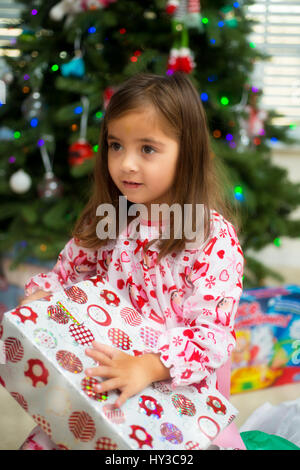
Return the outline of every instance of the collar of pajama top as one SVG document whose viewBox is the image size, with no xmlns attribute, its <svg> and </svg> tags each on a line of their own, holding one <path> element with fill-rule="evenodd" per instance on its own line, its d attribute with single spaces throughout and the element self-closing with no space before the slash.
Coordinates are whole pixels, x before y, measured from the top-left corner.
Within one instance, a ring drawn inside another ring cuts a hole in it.
<svg viewBox="0 0 300 470">
<path fill-rule="evenodd" d="M 164 231 L 166 231 L 165 239 L 169 237 L 168 227 L 170 226 L 169 219 L 164 219 L 160 222 L 156 220 L 148 220 L 141 218 L 136 218 L 129 223 L 127 227 L 121 232 L 116 240 L 110 240 L 107 245 L 108 250 L 124 248 L 126 250 L 135 255 L 142 252 L 141 248 L 151 241 L 156 240 L 149 246 L 147 254 L 157 253 L 161 252 L 159 246 L 162 239 L 164 239 Z M 200 242 L 195 246 L 188 247 L 177 254 L 174 252 L 167 255 L 162 259 L 161 263 L 179 263 L 185 266 L 190 266 L 205 244 Z M 214 218 L 212 215 L 211 221 L 212 225 L 214 222 Z"/>
<path fill-rule="evenodd" d="M 117 245 L 119 246 L 126 241 L 130 241 L 130 251 L 132 251 L 132 246 L 135 245 L 134 254 L 140 251 L 141 247 L 145 245 L 152 240 L 157 240 L 149 246 L 149 251 L 154 251 L 158 253 L 160 250 L 159 246 L 160 240 L 164 238 L 164 231 L 166 231 L 165 239 L 169 237 L 168 228 L 170 224 L 168 219 L 164 219 L 160 222 L 155 220 L 148 220 L 141 218 L 137 218 L 129 223 L 126 229 L 123 230 L 116 241 Z M 189 253 L 195 253 L 199 251 L 200 246 L 195 249 L 187 249 L 182 251 L 182 254 Z M 177 261 L 180 256 L 173 253 L 166 256 L 166 260 L 170 258 L 172 262 L 175 257 Z M 113 241 L 109 243 L 110 249 L 113 247 L 114 243 Z M 185 256 L 185 260 L 189 260 L 190 258 Z M 124 245 L 128 245 L 128 243 Z"/>
</svg>

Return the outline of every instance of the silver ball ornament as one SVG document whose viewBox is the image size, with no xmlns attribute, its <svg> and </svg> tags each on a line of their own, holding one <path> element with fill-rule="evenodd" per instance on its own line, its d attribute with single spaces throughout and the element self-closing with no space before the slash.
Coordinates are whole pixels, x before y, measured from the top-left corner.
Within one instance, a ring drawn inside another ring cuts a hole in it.
<svg viewBox="0 0 300 470">
<path fill-rule="evenodd" d="M 39 183 L 37 187 L 38 193 L 40 198 L 46 200 L 51 200 L 59 198 L 62 195 L 63 191 L 63 185 L 59 179 L 55 177 L 53 173 L 51 172 L 46 172 L 44 176 L 44 179 Z"/>
<path fill-rule="evenodd" d="M 35 91 L 29 95 L 23 102 L 21 108 L 24 116 L 27 120 L 31 120 L 33 118 L 41 118 L 44 114 L 45 110 L 45 106 L 44 101 L 41 96 L 40 92 L 36 91 Z"/>
</svg>

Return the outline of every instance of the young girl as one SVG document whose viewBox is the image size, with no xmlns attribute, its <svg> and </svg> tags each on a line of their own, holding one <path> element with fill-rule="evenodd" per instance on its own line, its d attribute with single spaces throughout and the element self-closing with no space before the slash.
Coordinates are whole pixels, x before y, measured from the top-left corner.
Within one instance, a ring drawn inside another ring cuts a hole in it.
<svg viewBox="0 0 300 470">
<path fill-rule="evenodd" d="M 191 81 L 184 73 L 177 72 L 169 76 L 141 73 L 133 76 L 120 86 L 112 97 L 106 110 L 100 133 L 99 152 L 95 163 L 93 192 L 75 227 L 72 238 L 62 250 L 52 271 L 35 276 L 27 283 L 25 303 L 45 296 L 59 289 L 69 286 L 98 274 L 102 276 L 146 318 L 154 320 L 160 333 L 156 349 L 139 356 L 131 356 L 119 350 L 93 342 L 93 348 L 85 350 L 87 355 L 102 365 L 85 371 L 86 375 L 102 377 L 101 391 L 119 389 L 121 393 L 116 404 L 120 406 L 130 397 L 156 381 L 171 379 L 174 389 L 180 385 L 191 385 L 201 393 L 201 387 L 216 386 L 224 396 L 229 397 L 230 381 L 230 355 L 235 346 L 234 321 L 242 291 L 244 258 L 234 225 L 238 225 L 231 205 L 226 198 L 225 173 L 211 150 L 205 113 L 198 93 Z M 180 221 L 173 218 L 156 218 L 151 211 L 153 204 L 167 204 L 169 208 L 175 202 L 182 210 L 185 204 L 203 204 L 204 210 L 203 240 L 190 250 L 184 230 L 180 238 L 174 236 L 174 228 L 178 227 Z M 128 205 L 141 204 L 147 209 L 148 216 L 139 218 L 139 231 L 135 230 L 134 216 L 128 217 L 129 223 L 124 232 L 119 226 L 116 239 L 99 239 L 96 226 L 103 217 L 95 215 L 100 204 L 109 203 L 116 209 L 116 220 L 119 220 L 120 196 L 126 196 Z M 222 448 L 245 448 L 233 422 L 213 443 Z M 37 437 L 42 431 L 35 428 L 35 435 L 22 448 L 32 447 L 32 443 L 48 449 L 47 444 L 39 444 Z M 170 225 L 170 238 L 160 238 L 161 231 Z"/>
</svg>

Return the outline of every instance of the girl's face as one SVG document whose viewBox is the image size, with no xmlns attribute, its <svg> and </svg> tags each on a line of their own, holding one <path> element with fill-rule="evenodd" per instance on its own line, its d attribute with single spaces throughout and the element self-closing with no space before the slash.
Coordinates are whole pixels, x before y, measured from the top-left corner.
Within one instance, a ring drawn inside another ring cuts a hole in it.
<svg viewBox="0 0 300 470">
<path fill-rule="evenodd" d="M 112 121 L 108 124 L 108 168 L 112 179 L 120 191 L 130 202 L 143 204 L 147 207 L 149 220 L 151 216 L 151 204 L 171 203 L 171 194 L 170 190 L 174 182 L 175 172 L 179 151 L 179 142 L 163 132 L 164 124 L 152 106 L 142 109 L 134 110 L 119 118 Z M 138 187 L 125 186 L 124 181 L 140 183 Z"/>
</svg>

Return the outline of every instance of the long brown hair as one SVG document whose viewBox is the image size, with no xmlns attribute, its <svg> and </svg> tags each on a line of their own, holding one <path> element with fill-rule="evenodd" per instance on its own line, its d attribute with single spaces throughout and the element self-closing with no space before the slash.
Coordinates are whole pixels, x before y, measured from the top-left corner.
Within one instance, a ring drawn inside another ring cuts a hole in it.
<svg viewBox="0 0 300 470">
<path fill-rule="evenodd" d="M 196 204 L 204 204 L 204 243 L 211 237 L 211 226 L 210 221 L 212 209 L 218 212 L 234 225 L 238 233 L 240 221 L 237 206 L 230 200 L 229 193 L 230 184 L 224 164 L 213 154 L 210 142 L 210 136 L 205 112 L 199 94 L 190 79 L 182 72 L 176 72 L 168 76 L 162 76 L 150 73 L 141 72 L 134 75 L 121 84 L 111 98 L 105 113 L 100 131 L 99 148 L 95 164 L 93 178 L 93 189 L 89 200 L 78 220 L 73 231 L 73 236 L 78 239 L 81 246 L 88 248 L 98 248 L 105 245 L 109 239 L 99 239 L 96 232 L 96 226 L 103 216 L 96 216 L 96 209 L 100 204 L 109 203 L 115 207 L 117 219 L 119 221 L 119 198 L 122 194 L 113 182 L 108 170 L 108 153 L 107 134 L 108 124 L 111 120 L 116 119 L 131 111 L 143 108 L 150 104 L 168 125 L 180 144 L 175 178 L 172 190 L 173 194 L 173 203 L 179 204 L 183 210 L 185 204 L 191 204 L 193 217 L 195 213 Z M 159 254 L 157 262 L 170 252 L 179 252 L 183 250 L 187 241 L 184 235 L 179 239 L 174 237 L 174 218 L 171 212 L 170 225 L 170 239 L 159 239 Z M 144 248 L 145 252 L 157 240 L 151 240 Z M 116 231 L 118 235 L 123 228 L 117 227 Z"/>
</svg>

